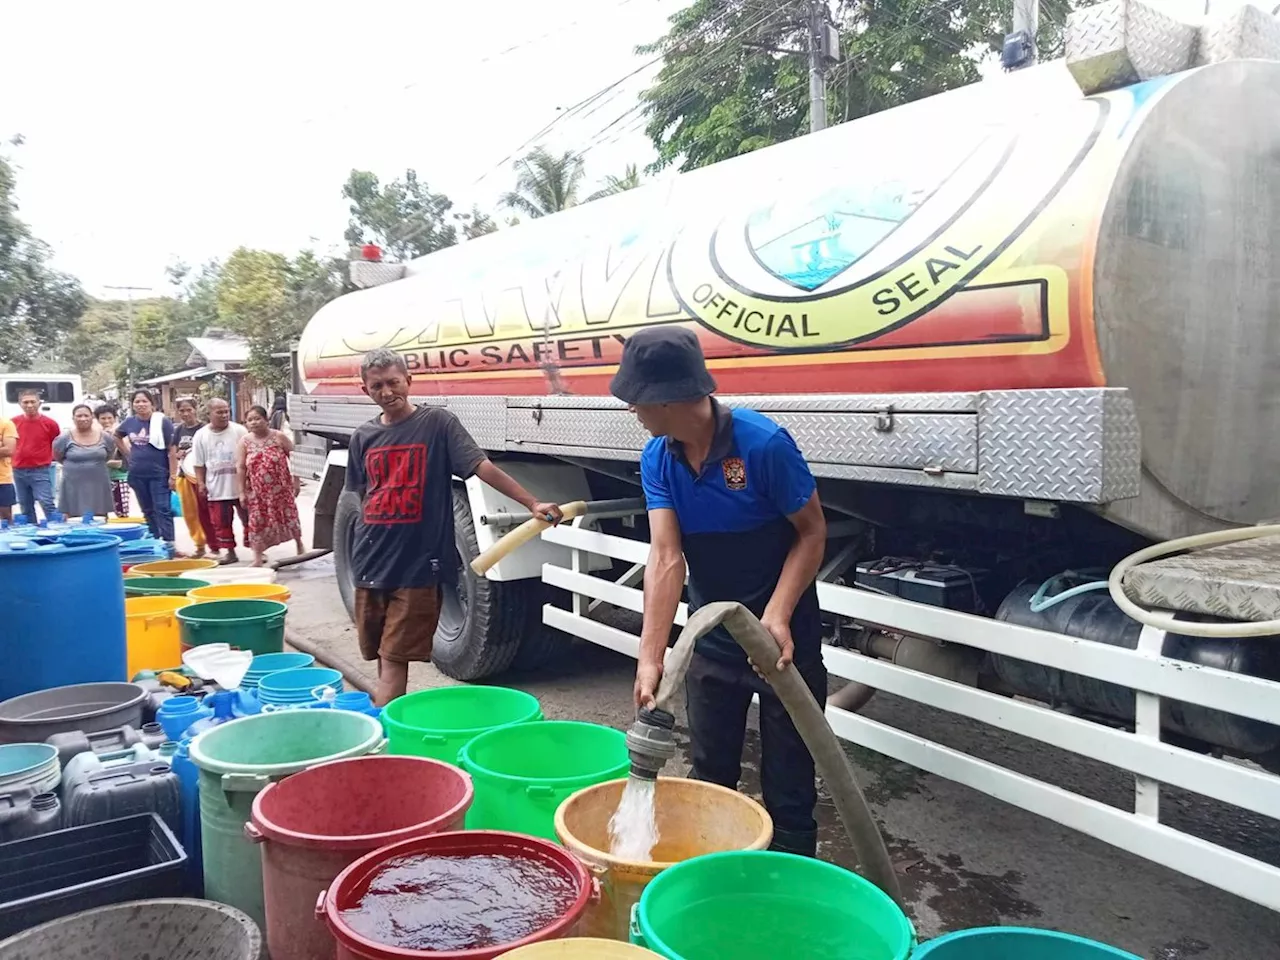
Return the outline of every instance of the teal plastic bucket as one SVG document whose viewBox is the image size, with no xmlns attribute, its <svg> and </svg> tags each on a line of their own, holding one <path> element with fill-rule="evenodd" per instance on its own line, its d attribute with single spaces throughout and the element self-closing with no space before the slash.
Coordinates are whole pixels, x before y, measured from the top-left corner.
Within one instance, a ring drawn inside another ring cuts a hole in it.
<svg viewBox="0 0 1280 960">
<path fill-rule="evenodd" d="M 382 717 L 389 741 L 388 752 L 395 755 L 421 756 L 457 765 L 461 749 L 478 735 L 508 724 L 539 721 L 544 717 L 538 700 L 528 693 L 504 687 L 476 685 L 460 685 L 416 692 L 394 699 L 384 709 Z"/>
<path fill-rule="evenodd" d="M 467 828 L 515 832 L 555 840 L 554 813 L 562 802 L 580 789 L 628 775 L 630 765 L 624 733 L 609 727 L 574 721 L 547 721 L 507 725 L 478 735 L 462 748 L 458 764 L 472 776 L 476 796 L 467 818 Z"/>
<path fill-rule="evenodd" d="M 1135 955 L 1107 945 L 1072 935 L 1048 930 L 1014 927 L 990 927 L 958 931 L 923 943 L 912 956 L 912 960 L 1142 960 Z"/>
<path fill-rule="evenodd" d="M 736 851 L 695 857 L 665 869 L 647 885 L 633 914 L 632 941 L 669 960 L 776 960 L 785 956 L 813 960 L 907 960 L 916 941 L 911 923 L 890 897 L 867 880 L 836 865 L 796 855 L 764 851 Z M 1019 960 L 1044 960 L 1039 955 L 1027 954 Z"/>
<path fill-rule="evenodd" d="M 241 909 L 263 927 L 265 916 L 260 850 L 244 836 L 244 824 L 251 819 L 253 799 L 266 785 L 323 762 L 361 756 L 380 751 L 384 743 L 380 723 L 366 714 L 333 710 L 296 710 L 246 717 L 213 728 L 195 738 L 190 744 L 190 759 L 199 769 L 199 797 L 205 897 Z"/>
</svg>

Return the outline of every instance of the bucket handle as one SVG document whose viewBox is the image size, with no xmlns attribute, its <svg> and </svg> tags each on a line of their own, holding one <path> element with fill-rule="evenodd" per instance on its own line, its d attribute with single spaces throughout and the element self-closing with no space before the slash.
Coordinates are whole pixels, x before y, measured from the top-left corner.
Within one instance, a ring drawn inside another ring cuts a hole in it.
<svg viewBox="0 0 1280 960">
<path fill-rule="evenodd" d="M 324 921 L 326 912 L 325 905 L 329 889 L 325 888 L 319 894 L 314 909 L 314 916 L 317 921 Z"/>
<path fill-rule="evenodd" d="M 173 619 L 172 613 L 150 615 L 143 618 L 143 622 L 145 627 L 149 628 L 156 624 L 169 625 Z"/>
<path fill-rule="evenodd" d="M 644 948 L 648 947 L 647 942 L 641 931 L 639 921 L 639 902 L 632 905 L 630 912 L 629 932 L 631 943 Z"/>
<path fill-rule="evenodd" d="M 555 796 L 555 790 L 553 787 L 543 784 L 531 784 L 526 786 L 526 793 L 528 797 L 536 799 L 539 798 L 550 798 Z"/>
<path fill-rule="evenodd" d="M 269 782 L 269 776 L 228 773 L 221 776 L 221 785 L 223 792 L 227 794 L 239 792 L 257 793 L 261 788 Z"/>
<path fill-rule="evenodd" d="M 243 830 L 245 837 L 249 842 L 257 844 L 261 843 L 265 840 L 264 836 L 254 823 L 250 821 L 244 824 Z"/>
<path fill-rule="evenodd" d="M 442 744 L 448 741 L 444 735 L 428 733 L 421 736 L 421 743 L 426 744 Z"/>
<path fill-rule="evenodd" d="M 368 755 L 381 755 L 387 752 L 389 745 L 389 738 L 384 737 L 370 750 Z"/>
</svg>

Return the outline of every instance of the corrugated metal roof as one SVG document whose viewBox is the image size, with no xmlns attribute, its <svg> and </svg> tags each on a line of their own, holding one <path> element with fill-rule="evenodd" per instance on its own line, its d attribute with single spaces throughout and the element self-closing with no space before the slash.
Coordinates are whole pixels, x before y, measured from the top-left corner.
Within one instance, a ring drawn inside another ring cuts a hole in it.
<svg viewBox="0 0 1280 960">
<path fill-rule="evenodd" d="M 201 367 L 176 372 L 140 381 L 141 385 L 157 385 L 178 380 L 189 379 L 200 379 L 216 372 L 212 367 Z"/>
<path fill-rule="evenodd" d="M 201 337 L 186 338 L 192 349 L 196 352 L 209 364 L 230 363 L 244 363 L 248 361 L 250 352 L 249 344 L 243 339 L 231 337 L 225 338 Z"/>
</svg>

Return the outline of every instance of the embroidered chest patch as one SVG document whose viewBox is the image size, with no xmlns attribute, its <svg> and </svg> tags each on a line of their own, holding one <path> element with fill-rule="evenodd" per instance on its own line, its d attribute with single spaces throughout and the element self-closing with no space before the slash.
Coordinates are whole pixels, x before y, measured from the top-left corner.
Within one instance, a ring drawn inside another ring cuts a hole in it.
<svg viewBox="0 0 1280 960">
<path fill-rule="evenodd" d="M 745 464 L 742 458 L 731 457 L 722 460 L 722 469 L 726 488 L 731 491 L 744 491 L 747 487 L 747 480 Z"/>
</svg>

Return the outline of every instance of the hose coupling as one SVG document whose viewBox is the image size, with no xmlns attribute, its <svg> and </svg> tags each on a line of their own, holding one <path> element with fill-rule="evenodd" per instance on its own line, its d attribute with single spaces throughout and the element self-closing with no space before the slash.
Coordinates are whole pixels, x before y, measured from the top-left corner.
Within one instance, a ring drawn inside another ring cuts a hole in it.
<svg viewBox="0 0 1280 960">
<path fill-rule="evenodd" d="M 638 713 L 636 721 L 626 734 L 626 745 L 630 755 L 631 775 L 639 779 L 656 780 L 659 770 L 675 755 L 675 744 L 673 735 L 674 717 L 669 711 L 644 708 Z"/>
</svg>

